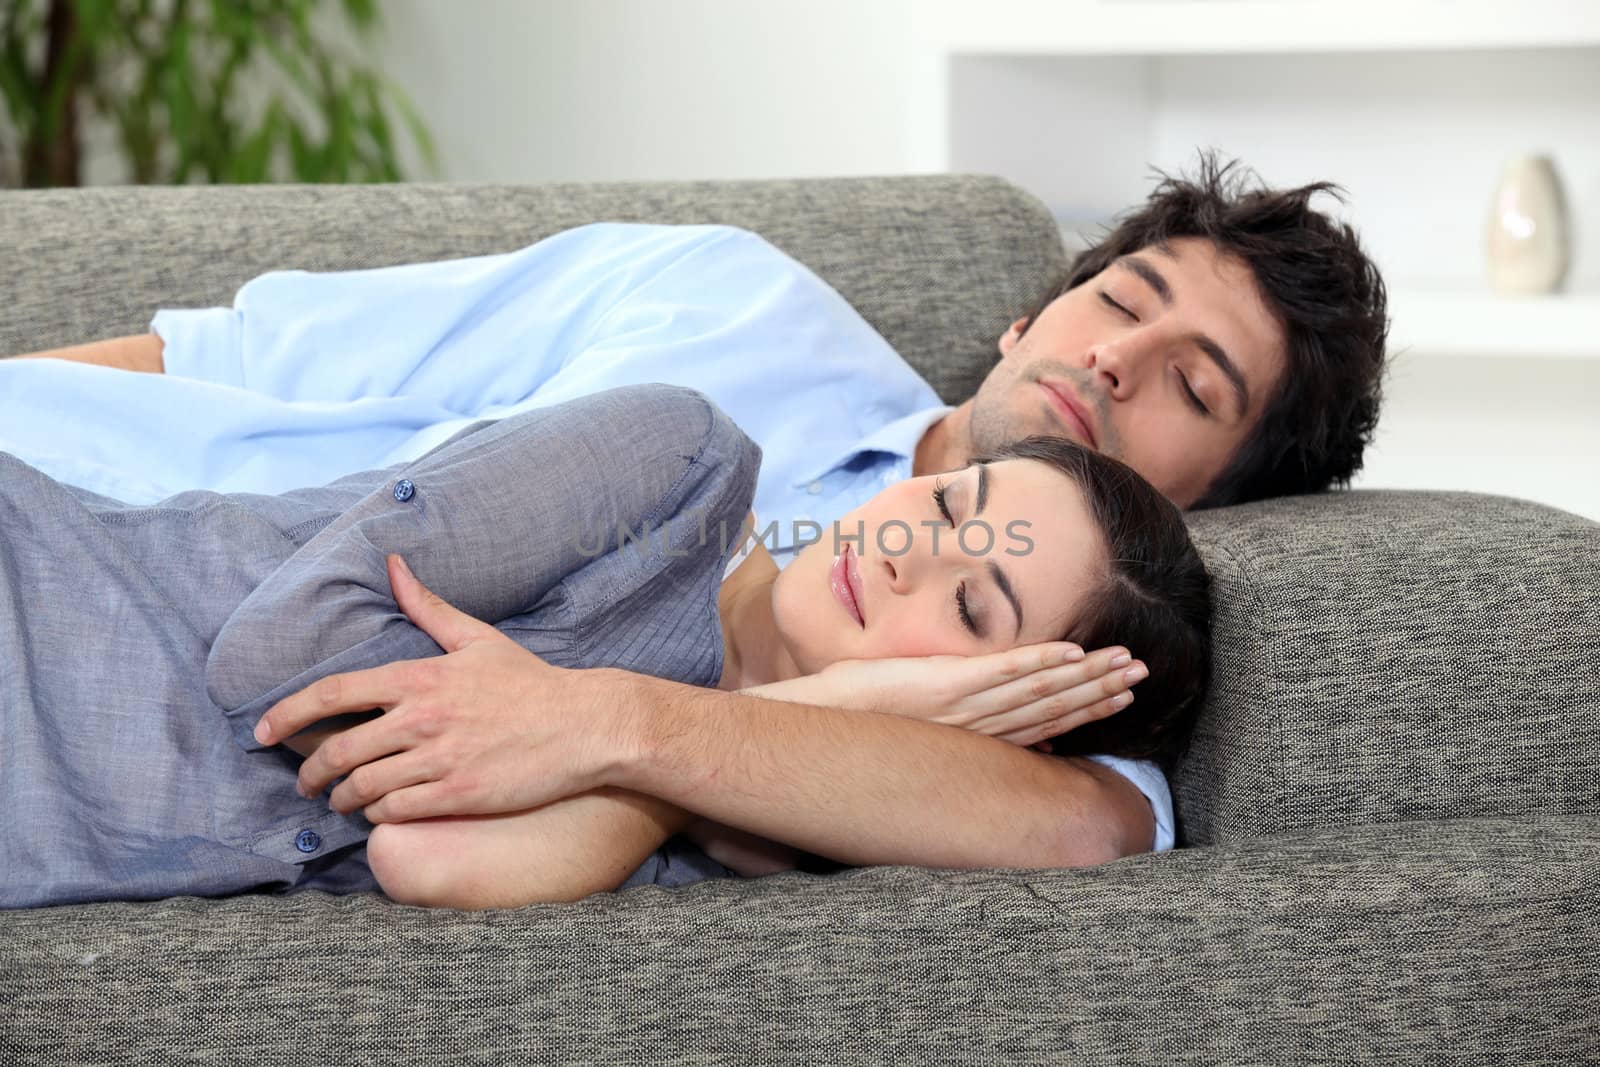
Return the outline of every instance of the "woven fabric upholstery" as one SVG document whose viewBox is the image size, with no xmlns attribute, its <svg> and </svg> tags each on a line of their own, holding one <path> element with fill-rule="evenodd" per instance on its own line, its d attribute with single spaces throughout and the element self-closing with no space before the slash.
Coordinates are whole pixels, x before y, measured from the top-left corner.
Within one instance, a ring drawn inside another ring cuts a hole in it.
<svg viewBox="0 0 1600 1067">
<path fill-rule="evenodd" d="M 1600 815 L 1600 523 L 1526 502 L 1476 494 L 1368 491 L 1280 500 L 1190 515 L 1190 528 L 1216 580 L 1215 681 L 1191 749 L 1173 781 L 1182 841 L 1194 844 L 1373 822 L 1489 815 Z"/>
<path fill-rule="evenodd" d="M 135 188 L 0 193 L 0 243 L 12 268 L 0 286 L 0 354 L 14 354 L 145 331 L 156 308 L 226 305 L 243 281 L 270 269 L 349 269 L 513 250 L 565 229 L 595 221 L 730 224 L 756 231 L 827 280 L 952 404 L 970 396 L 996 357 L 998 336 L 1067 271 L 1065 255 L 1052 217 L 1038 200 L 1000 179 L 976 176 L 919 177 L 513 187 L 431 185 Z"/>
<path fill-rule="evenodd" d="M 312 1063 L 562 1064 L 806 1062 L 912 1064 L 1328 1063 L 1571 1064 L 1600 1058 L 1592 1011 L 1597 999 L 1600 820 L 1570 817 L 1543 821 L 1479 820 L 1353 828 L 1309 840 L 1261 841 L 1142 857 L 1081 871 L 938 872 L 893 868 L 602 894 L 579 904 L 462 915 L 324 895 L 86 906 L 0 915 L 5 960 L 0 987 L 16 1061 L 70 1064 L 244 1062 L 266 1067 Z"/>
</svg>

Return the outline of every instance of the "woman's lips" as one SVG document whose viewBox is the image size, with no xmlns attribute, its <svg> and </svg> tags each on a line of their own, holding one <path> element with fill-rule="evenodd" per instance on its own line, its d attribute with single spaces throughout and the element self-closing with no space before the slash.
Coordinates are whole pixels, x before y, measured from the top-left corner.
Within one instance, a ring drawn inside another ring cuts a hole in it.
<svg viewBox="0 0 1600 1067">
<path fill-rule="evenodd" d="M 855 554 L 851 550 L 849 544 L 844 544 L 840 555 L 836 557 L 830 571 L 830 587 L 836 597 L 855 620 L 860 627 L 864 628 L 864 616 L 861 610 L 861 582 Z"/>
<path fill-rule="evenodd" d="M 1092 448 L 1098 448 L 1097 440 L 1088 419 L 1086 412 L 1071 393 L 1070 388 L 1063 384 L 1041 381 L 1040 386 L 1045 392 L 1050 403 L 1070 430 L 1080 437 L 1082 442 Z"/>
</svg>

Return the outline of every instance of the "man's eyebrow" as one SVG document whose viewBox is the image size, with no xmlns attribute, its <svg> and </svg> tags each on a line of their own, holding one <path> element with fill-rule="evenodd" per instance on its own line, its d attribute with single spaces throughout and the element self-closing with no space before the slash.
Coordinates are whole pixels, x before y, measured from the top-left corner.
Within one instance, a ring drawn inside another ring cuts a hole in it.
<svg viewBox="0 0 1600 1067">
<path fill-rule="evenodd" d="M 1010 604 L 1014 613 L 1017 633 L 1020 634 L 1023 623 L 1023 610 L 1015 591 L 1005 572 L 991 559 L 987 565 L 990 576 Z M 991 476 L 989 464 L 981 462 L 978 466 L 976 499 L 974 510 L 974 518 L 982 514 L 987 501 Z"/>
<path fill-rule="evenodd" d="M 1237 401 L 1241 417 L 1248 411 L 1250 401 L 1248 384 L 1242 372 L 1224 349 L 1208 336 L 1201 334 L 1196 339 L 1196 344 L 1220 369 L 1231 385 Z"/>
<path fill-rule="evenodd" d="M 1114 264 L 1124 268 L 1139 276 L 1155 293 L 1164 306 L 1170 306 L 1173 302 L 1172 290 L 1165 278 L 1155 267 L 1146 260 L 1136 255 L 1129 254 L 1118 258 Z"/>
<path fill-rule="evenodd" d="M 1196 337 L 1196 344 L 1218 367 L 1230 383 L 1241 415 L 1249 411 L 1249 390 L 1247 381 L 1237 365 L 1220 345 L 1207 335 L 1201 334 Z M 1118 258 L 1115 263 L 1140 277 L 1156 294 L 1164 306 L 1170 307 L 1174 300 L 1171 288 L 1163 275 L 1148 261 L 1136 255 L 1129 254 Z"/>
</svg>

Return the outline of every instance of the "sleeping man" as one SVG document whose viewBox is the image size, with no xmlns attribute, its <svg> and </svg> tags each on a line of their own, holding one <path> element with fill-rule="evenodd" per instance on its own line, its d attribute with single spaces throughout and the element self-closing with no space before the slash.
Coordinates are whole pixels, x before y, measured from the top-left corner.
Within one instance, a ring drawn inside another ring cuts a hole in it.
<svg viewBox="0 0 1600 1067">
<path fill-rule="evenodd" d="M 338 274 L 269 273 L 245 285 L 230 308 L 159 312 L 149 334 L 0 362 L 0 445 L 62 482 L 143 504 L 189 488 L 275 493 L 413 459 L 480 419 L 505 417 L 617 386 L 657 381 L 696 387 L 723 408 L 764 451 L 753 509 L 779 567 L 889 483 L 964 467 L 968 458 L 1039 433 L 1067 438 L 1125 462 L 1180 507 L 1208 507 L 1344 484 L 1357 469 L 1376 421 L 1387 324 L 1383 284 L 1352 230 L 1310 206 L 1324 184 L 1273 192 L 1207 159 L 1193 180 L 1169 179 L 1074 265 L 1065 281 L 998 338 L 999 360 L 973 397 L 950 409 L 835 292 L 758 237 L 722 227 L 588 226 L 506 255 Z M 334 714 L 378 708 L 386 713 L 321 745 L 300 767 L 300 786 L 313 794 L 336 782 L 331 806 L 381 822 L 522 811 L 580 794 L 642 795 L 836 863 L 1027 867 L 1087 864 L 1173 844 L 1173 812 L 1160 765 L 1053 756 L 910 715 L 878 714 L 681 685 L 637 673 L 552 667 L 416 588 L 396 591 L 403 608 L 448 654 L 329 678 L 277 704 L 261 719 L 257 739 L 278 742 Z M 881 659 L 859 683 L 867 711 L 914 700 L 972 709 L 1004 698 L 1048 712 L 1041 738 L 1073 729 L 1074 753 L 1107 747 L 1140 676 L 1139 649 L 1099 648 L 1065 662 L 1031 648 L 934 662 Z M 674 883 L 726 872 L 683 839 L 672 841 L 645 880 Z"/>
</svg>

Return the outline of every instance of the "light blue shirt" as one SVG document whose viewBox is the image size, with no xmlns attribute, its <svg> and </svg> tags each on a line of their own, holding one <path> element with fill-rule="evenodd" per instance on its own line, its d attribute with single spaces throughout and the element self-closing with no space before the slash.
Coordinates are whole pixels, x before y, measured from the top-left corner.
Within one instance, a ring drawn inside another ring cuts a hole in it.
<svg viewBox="0 0 1600 1067">
<path fill-rule="evenodd" d="M 911 473 L 916 447 L 926 429 L 949 411 L 929 385 L 829 285 L 755 234 L 729 227 L 598 224 L 569 230 L 514 253 L 339 273 L 270 272 L 243 285 L 230 308 L 159 311 L 151 326 L 164 340 L 165 375 L 142 375 L 59 361 L 0 361 L 0 446 L 59 480 L 131 503 L 152 503 L 187 489 L 269 493 L 326 483 L 346 473 L 410 461 L 480 418 L 499 418 L 623 385 L 658 382 L 688 386 L 709 395 L 764 451 L 754 508 L 780 566 L 822 528 Z M 1172 844 L 1171 801 L 1158 768 L 1104 757 L 1150 797 L 1158 822 L 1158 847 Z"/>
<path fill-rule="evenodd" d="M 160 311 L 151 326 L 165 341 L 166 380 L 42 362 L 4 367 L 0 445 L 63 481 L 135 503 L 149 503 L 188 488 L 270 493 L 327 482 L 347 472 L 410 461 L 480 418 L 498 418 L 622 385 L 655 382 L 688 385 L 708 395 L 763 447 L 764 461 L 754 507 L 764 523 L 778 523 L 780 555 L 792 550 L 796 524 L 829 522 L 910 473 L 916 444 L 925 428 L 948 410 L 929 385 L 830 287 L 758 236 L 731 227 L 600 224 L 570 230 L 515 253 L 344 273 L 271 272 L 243 285 L 230 308 Z"/>
</svg>

